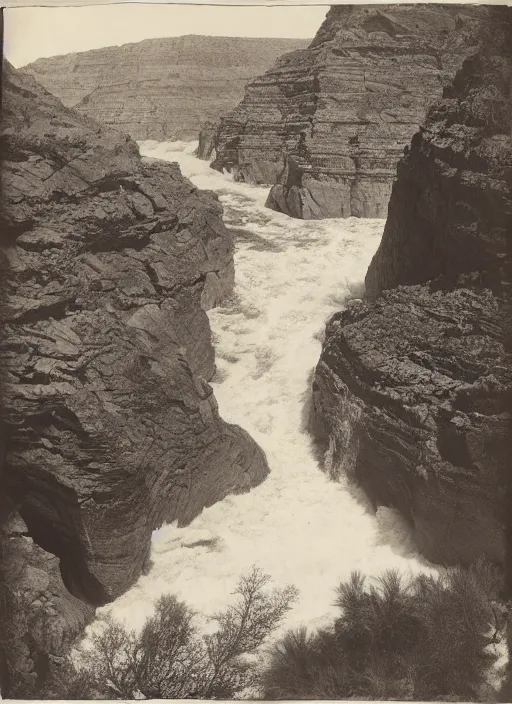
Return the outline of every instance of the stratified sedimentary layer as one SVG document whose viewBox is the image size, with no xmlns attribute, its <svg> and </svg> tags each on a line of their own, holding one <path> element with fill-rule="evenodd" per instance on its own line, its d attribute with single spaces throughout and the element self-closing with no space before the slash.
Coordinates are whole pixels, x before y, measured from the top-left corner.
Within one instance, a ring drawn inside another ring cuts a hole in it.
<svg viewBox="0 0 512 704">
<path fill-rule="evenodd" d="M 263 454 L 244 431 L 221 420 L 208 379 L 214 374 L 214 354 L 206 311 L 231 289 L 233 281 L 232 240 L 222 221 L 216 196 L 198 191 L 173 164 L 142 162 L 134 141 L 67 108 L 37 85 L 33 78 L 6 65 L 3 78 L 2 167 L 2 319 L 3 421 L 7 445 L 1 485 L 11 501 L 3 519 L 18 514 L 28 537 L 51 558 L 59 558 L 64 591 L 94 606 L 115 598 L 136 581 L 148 557 L 152 530 L 164 521 L 185 523 L 230 492 L 244 492 L 264 479 L 268 470 Z"/>
<path fill-rule="evenodd" d="M 159 39 L 150 39 L 137 43 L 42 59 L 27 66 L 38 82 L 59 98 L 67 107 L 75 107 L 82 112 L 140 140 L 152 139 L 157 140 L 196 139 L 203 123 L 209 120 L 215 120 L 233 108 L 241 100 L 246 82 L 268 69 L 281 54 L 307 45 L 308 40 L 295 39 L 218 37 L 190 35 Z"/>
<path fill-rule="evenodd" d="M 262 184 L 274 184 L 266 204 L 273 209 L 304 219 L 357 216 L 362 217 L 385 217 L 397 163 L 406 145 L 425 118 L 427 107 L 435 100 L 463 62 L 477 48 L 476 29 L 489 13 L 485 6 L 423 5 L 336 6 L 331 9 L 309 48 L 283 56 L 270 71 L 248 84 L 244 99 L 231 114 L 223 118 L 215 140 L 216 157 L 213 167 L 233 171 L 235 179 Z"/>
<path fill-rule="evenodd" d="M 321 359 L 316 369 L 314 389 L 317 429 L 327 445 L 327 465 L 334 477 L 345 471 L 362 484 L 375 503 L 397 507 L 409 519 L 419 546 L 430 559 L 445 563 L 469 562 L 482 553 L 511 566 L 512 486 L 510 471 L 510 447 L 512 387 L 512 299 L 511 295 L 512 177 L 512 110 L 510 86 L 512 71 L 512 10 L 505 8 L 494 8 L 492 34 L 484 36 L 486 51 L 467 61 L 451 87 L 431 109 L 425 127 L 415 135 L 408 153 L 400 162 L 382 242 L 366 276 L 367 299 L 352 301 L 344 312 L 335 315 L 328 324 Z"/>
</svg>

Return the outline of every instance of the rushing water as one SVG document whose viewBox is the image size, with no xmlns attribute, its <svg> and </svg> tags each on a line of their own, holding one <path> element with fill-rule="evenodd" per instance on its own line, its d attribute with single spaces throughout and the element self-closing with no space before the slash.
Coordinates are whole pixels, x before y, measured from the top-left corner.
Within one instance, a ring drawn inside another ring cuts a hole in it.
<svg viewBox="0 0 512 704">
<path fill-rule="evenodd" d="M 179 162 L 183 173 L 198 187 L 217 191 L 224 207 L 226 225 L 236 228 L 236 286 L 231 300 L 209 313 L 215 344 L 218 373 L 212 383 L 222 417 L 245 428 L 266 453 L 271 472 L 265 483 L 242 496 L 230 496 L 205 511 L 186 528 L 167 525 L 153 535 L 152 568 L 132 589 L 105 609 L 136 627 L 142 624 L 160 594 L 173 592 L 202 614 L 211 614 L 228 603 L 239 576 L 255 564 L 271 575 L 274 585 L 295 584 L 301 594 L 284 627 L 304 624 L 312 627 L 324 624 L 336 612 L 333 605 L 335 585 L 356 569 L 373 576 L 390 567 L 413 572 L 430 569 L 416 554 L 406 526 L 395 512 L 382 508 L 373 515 L 363 495 L 353 487 L 331 482 L 323 472 L 320 457 L 306 428 L 312 371 L 319 358 L 324 323 L 351 296 L 358 295 L 368 263 L 379 242 L 384 221 L 355 219 L 306 222 L 289 218 L 263 207 L 268 189 L 233 182 L 230 176 L 218 173 L 193 156 L 194 143 L 145 143 L 140 146 L 144 155 Z"/>
</svg>

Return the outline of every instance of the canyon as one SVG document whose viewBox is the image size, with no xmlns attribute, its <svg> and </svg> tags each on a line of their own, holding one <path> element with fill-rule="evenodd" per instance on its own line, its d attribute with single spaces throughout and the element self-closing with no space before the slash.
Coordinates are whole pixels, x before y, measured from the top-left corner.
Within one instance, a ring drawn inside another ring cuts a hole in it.
<svg viewBox="0 0 512 704">
<path fill-rule="evenodd" d="M 195 139 L 204 122 L 215 120 L 233 108 L 243 96 L 244 87 L 248 81 L 268 69 L 281 54 L 306 46 L 308 40 L 294 39 L 219 37 L 188 35 L 187 36 L 145 40 L 141 42 L 40 59 L 25 67 L 41 85 L 57 97 L 68 107 L 74 107 L 81 112 L 139 140 Z"/>
<path fill-rule="evenodd" d="M 323 456 L 309 429 L 312 372 L 321 352 L 321 337 L 325 322 L 353 292 L 357 291 L 380 240 L 384 224 L 381 220 L 341 220 L 309 221 L 295 220 L 265 207 L 266 189 L 233 181 L 230 175 L 211 170 L 208 163 L 193 156 L 197 143 L 149 142 L 140 144 L 141 153 L 149 157 L 179 163 L 181 171 L 199 188 L 217 192 L 224 209 L 224 222 L 235 238 L 235 288 L 231 297 L 208 313 L 214 337 L 217 371 L 212 383 L 222 417 L 243 427 L 265 452 L 270 471 L 266 480 L 246 494 L 229 496 L 206 509 L 186 528 L 165 524 L 153 537 L 150 569 L 123 596 L 98 610 L 98 617 L 110 616 L 140 629 L 156 599 L 170 592 L 187 603 L 210 629 L 211 615 L 228 607 L 239 577 L 257 564 L 279 589 L 293 583 L 300 592 L 296 603 L 283 620 L 281 634 L 292 628 L 328 626 L 336 612 L 334 590 L 340 579 L 349 579 L 353 569 L 377 578 L 385 569 L 396 569 L 405 575 L 437 571 L 422 559 L 409 537 L 408 527 L 397 511 L 382 506 L 375 515 L 363 492 L 352 484 L 332 481 L 322 469 Z M 87 636 L 95 631 L 92 623 Z"/>
<path fill-rule="evenodd" d="M 2 152 L 2 421 L 6 445 L 2 459 L 1 558 L 2 623 L 11 640 L 0 643 L 2 696 L 26 696 L 49 660 L 57 662 L 99 606 L 123 594 L 148 566 L 152 531 L 165 522 L 186 525 L 203 510 L 228 494 L 247 491 L 266 477 L 268 469 L 263 453 L 244 430 L 221 420 L 209 381 L 215 373 L 215 358 L 206 310 L 219 303 L 233 287 L 233 245 L 216 195 L 202 193 L 183 177 L 177 165 L 143 161 L 133 140 L 65 107 L 24 72 L 3 63 Z"/>
<path fill-rule="evenodd" d="M 214 168 L 231 171 L 235 179 L 251 183 L 272 185 L 267 202 L 268 207 L 298 218 L 309 219 L 349 217 L 385 218 L 397 163 L 410 139 L 424 119 L 429 105 L 442 94 L 443 87 L 477 47 L 479 26 L 488 16 L 487 6 L 423 5 L 333 6 L 309 47 L 282 56 L 271 69 L 248 84 L 243 100 L 233 111 L 222 117 L 214 139 L 215 151 Z"/>
<path fill-rule="evenodd" d="M 439 565 L 471 565 L 483 555 L 504 568 L 512 590 L 512 487 L 509 457 L 512 390 L 512 309 L 510 241 L 512 230 L 512 9 L 502 6 L 333 6 L 309 48 L 300 39 L 267 73 L 249 82 L 243 102 L 234 107 L 248 68 L 267 61 L 280 40 L 241 40 L 213 37 L 156 40 L 39 61 L 23 70 L 3 65 L 1 227 L 2 300 L 0 349 L 3 435 L 0 510 L 0 686 L 3 697 L 35 697 L 78 639 L 94 632 L 97 617 L 112 616 L 140 628 L 159 595 L 174 594 L 196 612 L 202 627 L 229 605 L 238 578 L 256 564 L 281 588 L 292 582 L 300 593 L 279 630 L 328 627 L 335 615 L 335 587 L 355 570 L 375 580 L 387 570 L 435 576 Z"/>
<path fill-rule="evenodd" d="M 512 14 L 510 8 L 495 8 L 491 14 L 494 39 L 479 54 L 467 60 L 442 98 L 431 106 L 424 126 L 416 133 L 398 166 L 383 238 L 367 272 L 365 298 L 354 300 L 330 319 L 313 386 L 316 429 L 326 448 L 326 467 L 333 477 L 348 474 L 364 487 L 374 504 L 397 508 L 408 520 L 418 547 L 429 560 L 446 564 L 468 564 L 483 554 L 505 566 L 510 578 L 510 446 L 512 383 L 512 316 L 510 240 L 512 229 L 512 157 L 510 77 L 512 73 Z"/>
</svg>

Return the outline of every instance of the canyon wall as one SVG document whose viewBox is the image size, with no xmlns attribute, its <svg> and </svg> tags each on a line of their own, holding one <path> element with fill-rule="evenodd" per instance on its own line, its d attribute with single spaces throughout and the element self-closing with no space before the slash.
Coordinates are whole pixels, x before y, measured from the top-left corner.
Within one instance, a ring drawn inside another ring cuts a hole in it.
<svg viewBox="0 0 512 704">
<path fill-rule="evenodd" d="M 310 47 L 285 55 L 267 73 L 248 84 L 244 99 L 236 109 L 222 119 L 215 141 L 216 156 L 214 168 L 231 170 L 235 179 L 262 184 L 273 184 L 267 203 L 269 207 L 295 217 L 307 219 L 356 216 L 384 218 L 398 161 L 412 136 L 424 119 L 429 105 L 442 94 L 443 87 L 477 46 L 476 30 L 489 12 L 485 6 L 420 5 L 332 6 Z"/>
<path fill-rule="evenodd" d="M 291 39 L 189 36 L 145 40 L 138 43 L 40 59 L 26 67 L 41 85 L 60 99 L 68 107 L 74 107 L 85 114 L 130 135 L 136 140 L 195 140 L 204 122 L 214 120 L 232 109 L 243 96 L 245 84 L 254 77 L 267 70 L 282 53 L 307 45 L 308 40 Z"/>
<path fill-rule="evenodd" d="M 512 221 L 512 107 L 511 98 L 512 58 L 512 9 L 499 7 L 493 9 L 491 30 L 484 38 L 485 50 L 467 61 L 442 99 L 431 107 L 425 125 L 416 135 L 398 167 L 383 239 L 366 275 L 366 300 L 355 300 L 330 320 L 314 381 L 315 424 L 326 446 L 326 464 L 333 477 L 346 472 L 364 487 L 374 503 L 396 507 L 408 518 L 421 551 L 431 560 L 443 563 L 466 563 L 483 554 L 511 566 L 510 544 L 512 520 L 510 460 L 512 381 L 512 340 L 511 251 Z"/>
<path fill-rule="evenodd" d="M 213 346 L 206 311 L 230 291 L 233 283 L 233 246 L 216 195 L 200 192 L 182 176 L 177 165 L 141 159 L 134 141 L 64 106 L 26 74 L 5 65 L 3 73 L 1 254 L 2 268 L 2 419 L 7 444 L 2 472 L 2 587 L 20 606 L 25 621 L 44 616 L 52 637 L 43 648 L 35 627 L 23 628 L 14 611 L 8 611 L 10 629 L 15 633 L 28 675 L 36 677 L 40 657 L 58 657 L 97 607 L 115 598 L 135 582 L 148 561 L 152 530 L 164 522 L 185 524 L 226 494 L 244 492 L 264 479 L 268 471 L 264 455 L 244 431 L 221 420 L 209 381 L 215 371 Z M 2 693 L 6 697 L 17 683 L 4 656 Z M 3 651 L 13 655 L 12 643 Z"/>
</svg>

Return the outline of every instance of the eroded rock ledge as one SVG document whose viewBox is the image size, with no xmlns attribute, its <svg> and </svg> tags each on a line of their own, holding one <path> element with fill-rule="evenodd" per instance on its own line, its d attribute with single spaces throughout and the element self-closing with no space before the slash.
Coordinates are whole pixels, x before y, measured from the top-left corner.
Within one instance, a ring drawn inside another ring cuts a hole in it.
<svg viewBox="0 0 512 704">
<path fill-rule="evenodd" d="M 510 565 L 512 501 L 510 463 L 512 388 L 512 316 L 510 239 L 512 232 L 512 110 L 510 88 L 512 69 L 512 10 L 495 7 L 493 33 L 486 38 L 486 51 L 466 62 L 451 87 L 431 109 L 425 127 L 415 135 L 410 149 L 399 165 L 382 242 L 366 276 L 367 299 L 354 301 L 330 320 L 314 383 L 314 402 L 318 432 L 325 441 L 327 466 L 333 476 L 345 471 L 362 484 L 374 503 L 397 507 L 409 520 L 419 547 L 429 559 L 443 563 L 468 562 L 482 553 Z"/>
<path fill-rule="evenodd" d="M 489 12 L 485 6 L 421 5 L 333 6 L 309 48 L 285 55 L 267 73 L 248 84 L 244 99 L 234 111 L 223 118 L 215 140 L 216 156 L 213 167 L 232 171 L 236 180 L 273 185 L 267 203 L 269 207 L 297 218 L 310 219 L 354 216 L 376 218 L 385 218 L 397 163 L 406 145 L 425 118 L 427 107 L 438 98 L 465 58 L 474 52 L 477 46 L 476 31 Z"/>
<path fill-rule="evenodd" d="M 165 521 L 186 524 L 205 508 L 231 493 L 244 492 L 263 480 L 268 470 L 263 454 L 243 429 L 222 422 L 208 379 L 214 374 L 214 354 L 206 311 L 230 290 L 233 282 L 232 240 L 222 222 L 220 205 L 213 194 L 199 192 L 174 165 L 143 162 L 133 141 L 63 106 L 28 75 L 6 66 L 3 75 L 2 178 L 3 331 L 0 354 L 3 367 L 3 419 L 7 440 L 3 485 L 11 503 L 3 512 L 8 541 L 12 520 L 35 546 L 30 555 L 44 551 L 52 565 L 49 580 L 62 580 L 55 593 L 94 606 L 110 601 L 134 583 L 147 561 L 152 530 Z M 55 555 L 60 561 L 61 578 L 55 571 Z M 62 611 L 55 602 L 52 607 L 61 618 Z"/>
</svg>

